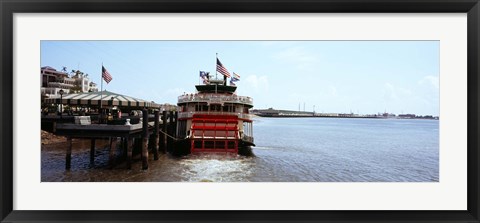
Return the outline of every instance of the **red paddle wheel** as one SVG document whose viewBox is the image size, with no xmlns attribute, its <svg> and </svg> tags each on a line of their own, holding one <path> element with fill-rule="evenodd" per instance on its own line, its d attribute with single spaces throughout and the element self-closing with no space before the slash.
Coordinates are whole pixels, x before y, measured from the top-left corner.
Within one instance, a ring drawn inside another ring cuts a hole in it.
<svg viewBox="0 0 480 223">
<path fill-rule="evenodd" d="M 192 118 L 191 135 L 191 153 L 206 152 L 219 152 L 238 153 L 238 141 L 239 137 L 238 130 L 238 117 L 235 115 L 225 115 L 203 114 L 194 114 Z"/>
</svg>

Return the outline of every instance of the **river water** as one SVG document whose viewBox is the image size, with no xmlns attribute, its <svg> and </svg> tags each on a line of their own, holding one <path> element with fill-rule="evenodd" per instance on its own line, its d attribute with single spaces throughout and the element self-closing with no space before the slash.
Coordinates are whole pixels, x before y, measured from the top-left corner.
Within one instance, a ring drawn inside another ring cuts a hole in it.
<svg viewBox="0 0 480 223">
<path fill-rule="evenodd" d="M 72 181 L 76 182 L 91 181 L 110 181 L 119 182 L 130 181 L 141 182 L 145 181 L 154 182 L 268 182 L 439 182 L 439 120 L 374 119 L 320 118 L 257 118 L 254 123 L 254 132 L 256 147 L 252 148 L 256 157 L 246 157 L 234 155 L 192 155 L 180 158 L 176 158 L 169 155 L 161 155 L 159 161 L 153 161 L 153 154 L 149 156 L 149 170 L 141 170 L 141 162 L 138 156 L 130 169 L 126 171 L 124 163 L 120 160 L 114 169 L 107 168 L 108 158 L 108 150 L 105 143 L 97 143 L 95 166 L 91 167 L 89 163 L 89 141 L 75 142 L 72 155 L 72 170 L 64 171 L 65 160 L 64 145 L 60 144 L 58 148 L 42 149 L 42 182 L 61 181 Z M 118 151 L 119 157 L 122 152 Z"/>
</svg>

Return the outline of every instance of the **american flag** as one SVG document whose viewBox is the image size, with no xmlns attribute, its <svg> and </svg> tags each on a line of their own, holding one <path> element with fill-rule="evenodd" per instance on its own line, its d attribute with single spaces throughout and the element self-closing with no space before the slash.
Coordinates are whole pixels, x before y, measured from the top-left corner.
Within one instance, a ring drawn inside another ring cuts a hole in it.
<svg viewBox="0 0 480 223">
<path fill-rule="evenodd" d="M 217 64 L 216 68 L 217 72 L 221 73 L 222 74 L 227 77 L 230 77 L 230 73 L 228 71 L 222 64 L 217 57 Z"/>
<path fill-rule="evenodd" d="M 104 66 L 102 66 L 102 77 L 107 83 L 107 84 L 113 79 L 109 72 L 106 70 Z"/>
</svg>

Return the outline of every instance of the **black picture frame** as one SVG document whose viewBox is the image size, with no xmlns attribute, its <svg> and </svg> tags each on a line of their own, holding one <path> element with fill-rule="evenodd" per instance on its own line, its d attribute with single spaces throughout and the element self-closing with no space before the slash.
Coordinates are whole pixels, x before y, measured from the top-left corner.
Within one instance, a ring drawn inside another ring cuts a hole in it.
<svg viewBox="0 0 480 223">
<path fill-rule="evenodd" d="M 140 1 L 130 0 L 19 0 L 0 0 L 1 18 L 1 47 L 2 51 L 0 65 L 2 72 L 0 76 L 0 104 L 1 108 L 0 133 L 0 222 L 148 222 L 271 222 L 275 221 L 288 222 L 383 222 L 387 221 L 408 222 L 480 222 L 479 190 L 479 118 L 479 62 L 479 19 L 480 9 L 479 0 L 344 0 L 258 0 L 254 1 L 240 0 L 144 0 Z M 80 12 L 101 13 L 151 13 L 155 12 L 196 13 L 311 13 L 455 13 L 467 13 L 468 39 L 468 165 L 467 211 L 59 211 L 29 211 L 13 210 L 13 128 L 13 89 L 13 13 L 82 13 Z"/>
</svg>

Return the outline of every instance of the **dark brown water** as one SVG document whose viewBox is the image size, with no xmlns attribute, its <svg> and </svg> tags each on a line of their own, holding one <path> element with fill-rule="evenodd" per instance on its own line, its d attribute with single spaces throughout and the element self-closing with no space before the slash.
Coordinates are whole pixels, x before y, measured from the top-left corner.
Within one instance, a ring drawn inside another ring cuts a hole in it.
<svg viewBox="0 0 480 223">
<path fill-rule="evenodd" d="M 109 182 L 123 182 L 127 181 L 142 182 L 199 182 L 203 181 L 214 182 L 439 182 L 439 120 L 351 119 L 310 118 L 294 119 L 261 118 L 255 121 L 255 142 L 257 146 L 252 149 L 256 157 L 213 155 L 194 155 L 178 158 L 163 154 L 155 162 L 151 153 L 149 157 L 149 170 L 141 170 L 140 156 L 135 156 L 131 171 L 126 169 L 121 150 L 117 150 L 117 165 L 112 169 L 107 168 L 109 153 L 106 142 L 98 142 L 97 146 L 94 166 L 89 165 L 90 141 L 75 141 L 72 153 L 72 167 L 70 171 L 65 171 L 65 144 L 52 145 L 42 150 L 42 181 Z"/>
<path fill-rule="evenodd" d="M 90 153 L 89 149 L 90 145 L 88 141 L 83 141 L 74 143 L 72 154 L 72 166 L 70 171 L 65 171 L 65 143 L 59 143 L 55 145 L 51 145 L 49 149 L 42 149 L 42 182 L 54 182 L 58 181 L 69 182 L 178 182 L 182 181 L 191 182 L 228 182 L 249 181 L 252 170 L 255 162 L 255 158 L 236 155 L 213 154 L 201 155 L 192 155 L 180 158 L 172 156 L 168 154 L 161 154 L 158 160 L 153 160 L 153 154 L 149 154 L 149 170 L 142 170 L 140 155 L 134 156 L 134 158 L 131 170 L 127 170 L 123 158 L 121 149 L 117 149 L 116 154 L 117 159 L 114 167 L 110 168 L 108 164 L 109 150 L 106 142 L 102 143 L 97 143 L 95 157 L 95 162 L 93 166 L 90 163 Z"/>
</svg>

